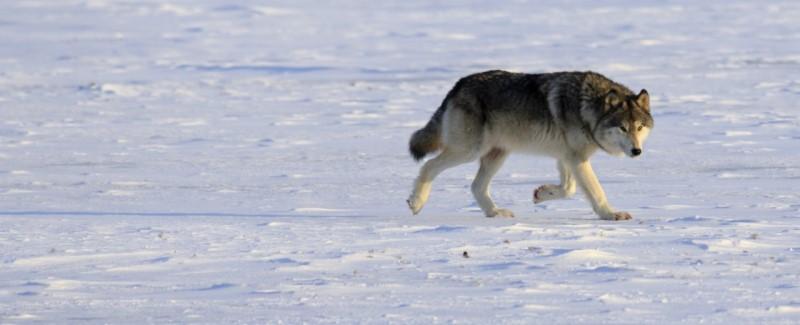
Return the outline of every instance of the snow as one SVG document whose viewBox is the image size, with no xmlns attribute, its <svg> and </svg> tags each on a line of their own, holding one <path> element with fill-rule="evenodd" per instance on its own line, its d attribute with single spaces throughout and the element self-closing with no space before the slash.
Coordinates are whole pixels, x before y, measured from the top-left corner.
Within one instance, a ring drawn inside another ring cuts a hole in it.
<svg viewBox="0 0 800 325">
<path fill-rule="evenodd" d="M 789 1 L 754 2 L 736 1 L 487 2 L 367 1 L 137 1 L 69 0 L 61 1 L 7 1 L 0 3 L 0 250 L 0 322 L 5 323 L 593 323 L 800 323 L 800 150 L 800 75 L 800 4 Z M 648 88 L 656 124 L 641 159 L 595 156 L 594 167 L 613 205 L 634 215 L 632 222 L 600 221 L 583 198 L 532 204 L 531 190 L 558 179 L 554 161 L 545 157 L 512 156 L 494 180 L 492 191 L 498 205 L 515 210 L 516 219 L 485 219 L 473 201 L 468 186 L 477 168 L 474 163 L 446 171 L 434 184 L 431 200 L 419 216 L 411 216 L 405 201 L 419 166 L 407 154 L 407 137 L 424 124 L 454 82 L 466 74 L 495 68 L 522 71 L 596 70 L 635 89 Z"/>
</svg>

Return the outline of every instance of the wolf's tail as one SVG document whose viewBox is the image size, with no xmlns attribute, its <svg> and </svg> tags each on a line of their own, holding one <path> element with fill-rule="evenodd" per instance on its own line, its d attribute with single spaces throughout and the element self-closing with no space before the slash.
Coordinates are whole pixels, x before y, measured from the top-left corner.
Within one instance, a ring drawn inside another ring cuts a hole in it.
<svg viewBox="0 0 800 325">
<path fill-rule="evenodd" d="M 409 143 L 409 149 L 412 156 L 417 162 L 430 153 L 434 152 L 442 147 L 442 124 L 443 116 L 448 106 L 448 102 L 458 94 L 462 88 L 464 83 L 464 78 L 455 83 L 455 85 L 448 93 L 438 109 L 433 115 L 425 127 L 414 132 L 411 137 Z"/>
<path fill-rule="evenodd" d="M 409 149 L 412 156 L 417 162 L 428 154 L 437 150 L 441 147 L 442 143 L 441 138 L 441 130 L 442 118 L 447 105 L 446 106 L 446 99 L 439 108 L 433 115 L 429 122 L 422 128 L 413 133 L 409 142 Z"/>
</svg>

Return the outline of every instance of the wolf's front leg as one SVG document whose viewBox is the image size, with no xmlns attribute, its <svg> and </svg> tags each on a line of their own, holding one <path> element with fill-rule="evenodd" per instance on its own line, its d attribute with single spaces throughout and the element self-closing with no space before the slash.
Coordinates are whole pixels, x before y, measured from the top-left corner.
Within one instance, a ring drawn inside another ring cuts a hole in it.
<svg viewBox="0 0 800 325">
<path fill-rule="evenodd" d="M 578 184 L 581 188 L 592 205 L 594 211 L 599 215 L 601 219 L 608 220 L 628 220 L 632 218 L 630 214 L 626 212 L 614 212 L 608 203 L 604 192 L 588 160 L 582 160 L 584 161 L 567 162 L 568 167 L 575 177 Z"/>
<path fill-rule="evenodd" d="M 559 185 L 549 184 L 543 185 L 534 190 L 533 195 L 533 202 L 537 204 L 545 201 L 570 197 L 576 192 L 576 183 L 574 178 L 568 167 L 564 161 L 559 160 L 557 164 L 559 170 L 561 183 Z"/>
</svg>

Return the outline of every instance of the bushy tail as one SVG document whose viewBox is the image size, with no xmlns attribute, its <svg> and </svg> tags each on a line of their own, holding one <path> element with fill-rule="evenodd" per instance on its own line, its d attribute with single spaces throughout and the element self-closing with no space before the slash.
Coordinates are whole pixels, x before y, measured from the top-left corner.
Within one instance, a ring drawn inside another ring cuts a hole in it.
<svg viewBox="0 0 800 325">
<path fill-rule="evenodd" d="M 437 150 L 441 147 L 441 126 L 442 116 L 445 110 L 446 105 L 443 103 L 435 113 L 425 127 L 414 132 L 409 141 L 409 149 L 412 156 L 417 162 L 428 154 Z"/>
</svg>

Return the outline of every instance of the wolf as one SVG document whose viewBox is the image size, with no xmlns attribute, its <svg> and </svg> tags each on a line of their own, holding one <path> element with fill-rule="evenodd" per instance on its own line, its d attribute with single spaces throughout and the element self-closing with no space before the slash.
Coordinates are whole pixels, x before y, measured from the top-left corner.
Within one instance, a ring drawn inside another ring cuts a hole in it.
<svg viewBox="0 0 800 325">
<path fill-rule="evenodd" d="M 531 74 L 493 70 L 462 77 L 448 93 L 427 124 L 412 134 L 409 143 L 410 154 L 417 161 L 438 150 L 439 154 L 423 163 L 407 203 L 413 214 L 418 214 L 428 199 L 434 178 L 446 169 L 475 160 L 480 158 L 480 167 L 471 185 L 471 190 L 478 204 L 487 217 L 514 217 L 514 212 L 496 206 L 489 193 L 489 183 L 512 151 L 555 157 L 561 183 L 542 185 L 533 191 L 533 202 L 537 204 L 549 200 L 571 197 L 576 191 L 576 184 L 586 196 L 596 214 L 603 220 L 627 220 L 632 218 L 630 213 L 613 210 L 588 160 L 598 149 L 615 156 L 639 157 L 643 152 L 643 145 L 654 125 L 647 91 L 643 88 L 638 94 L 596 72 L 562 72 Z"/>
</svg>

